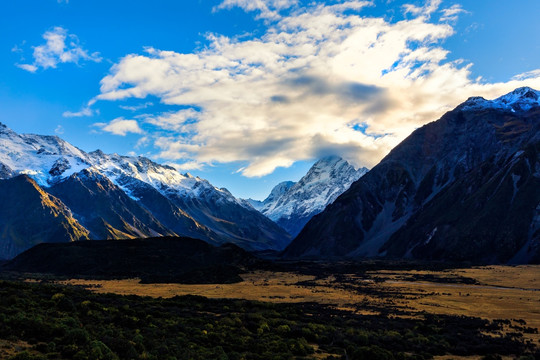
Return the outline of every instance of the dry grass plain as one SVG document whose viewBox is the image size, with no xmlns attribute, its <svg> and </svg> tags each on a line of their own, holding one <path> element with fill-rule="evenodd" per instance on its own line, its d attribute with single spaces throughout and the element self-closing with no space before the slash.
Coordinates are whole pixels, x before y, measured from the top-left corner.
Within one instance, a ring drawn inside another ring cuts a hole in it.
<svg viewBox="0 0 540 360">
<path fill-rule="evenodd" d="M 540 266 L 490 266 L 439 271 L 389 270 L 369 271 L 362 275 L 348 274 L 318 278 L 314 276 L 288 272 L 256 271 L 242 275 L 243 281 L 235 284 L 215 285 L 153 284 L 141 284 L 138 279 L 116 280 L 90 280 L 74 279 L 60 282 L 66 284 L 83 286 L 95 292 L 158 297 L 171 297 L 179 295 L 198 295 L 210 298 L 237 298 L 251 300 L 278 302 L 316 302 L 359 313 L 377 313 L 383 309 L 391 316 L 417 316 L 423 311 L 434 314 L 443 314 L 473 316 L 491 320 L 500 319 L 511 320 L 512 325 L 520 325 L 519 319 L 525 320 L 524 326 L 540 330 Z M 523 336 L 540 345 L 540 335 L 536 333 L 527 333 Z M 461 283 L 455 280 L 464 278 L 474 283 Z"/>
</svg>

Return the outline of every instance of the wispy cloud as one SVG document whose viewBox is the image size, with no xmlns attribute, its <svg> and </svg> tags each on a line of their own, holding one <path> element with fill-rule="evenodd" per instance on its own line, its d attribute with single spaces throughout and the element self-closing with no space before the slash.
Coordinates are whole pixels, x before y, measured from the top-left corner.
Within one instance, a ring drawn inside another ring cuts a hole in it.
<svg viewBox="0 0 540 360">
<path fill-rule="evenodd" d="M 418 6 L 411 4 L 407 4 L 403 5 L 403 7 L 405 14 L 409 13 L 415 16 L 421 17 L 425 17 L 429 18 L 431 14 L 438 10 L 442 0 L 427 0 L 423 6 Z"/>
<path fill-rule="evenodd" d="M 67 30 L 61 27 L 56 27 L 51 30 L 44 33 L 42 37 L 45 41 L 45 44 L 33 47 L 33 62 L 29 63 L 15 64 L 22 69 L 31 72 L 35 72 L 40 68 L 45 69 L 52 68 L 56 68 L 59 63 L 73 63 L 78 64 L 83 61 L 101 62 L 101 58 L 98 52 L 90 53 L 86 50 L 82 48 L 77 37 L 73 34 L 69 34 Z"/>
<path fill-rule="evenodd" d="M 280 17 L 280 11 L 290 8 L 298 4 L 298 0 L 223 0 L 218 6 L 214 7 L 214 11 L 225 9 L 230 9 L 234 7 L 238 7 L 249 12 L 254 11 L 258 13 L 257 18 L 270 19 L 276 19 Z"/>
<path fill-rule="evenodd" d="M 93 115 L 95 113 L 94 112 L 89 106 L 85 106 L 80 110 L 76 112 L 66 111 L 61 115 L 64 117 L 88 117 Z"/>
<path fill-rule="evenodd" d="M 54 132 L 59 135 L 65 134 L 64 133 L 64 129 L 62 125 L 58 125 L 55 129 Z"/>
<path fill-rule="evenodd" d="M 36 72 L 38 69 L 39 68 L 35 65 L 31 64 L 16 64 L 17 68 L 18 66 L 19 68 L 32 73 Z"/>
<path fill-rule="evenodd" d="M 144 102 L 146 103 L 130 106 L 124 105 L 120 105 L 119 107 L 124 110 L 132 111 L 136 111 L 140 110 L 145 109 L 154 105 L 152 102 Z"/>
<path fill-rule="evenodd" d="M 462 8 L 463 7 L 459 4 L 455 4 L 450 7 L 445 9 L 441 9 L 442 17 L 441 15 L 440 21 L 445 22 L 454 22 L 458 20 L 460 14 L 468 14 L 469 12 Z"/>
<path fill-rule="evenodd" d="M 122 118 L 117 118 L 107 123 L 96 123 L 92 125 L 97 127 L 106 132 L 112 133 L 112 134 L 121 136 L 125 136 L 129 133 L 142 134 L 145 132 L 139 127 L 137 120 L 130 120 Z"/>
<path fill-rule="evenodd" d="M 540 87 L 540 73 L 532 72 L 525 77 L 517 77 L 504 83 L 486 83 L 472 78 L 468 63 L 447 60 L 447 52 L 442 43 L 454 33 L 452 23 L 433 20 L 432 14 L 439 10 L 440 0 L 430 0 L 422 7 L 409 6 L 405 8 L 410 18 L 397 22 L 362 15 L 362 8 L 371 3 L 357 1 L 323 2 L 297 9 L 270 22 L 266 33 L 256 38 L 232 38 L 216 35 L 208 36 L 209 46 L 193 53 L 180 53 L 149 48 L 142 54 L 128 54 L 111 68 L 109 75 L 102 79 L 99 100 L 115 100 L 156 96 L 163 104 L 180 105 L 188 109 L 153 116 L 145 121 L 160 130 L 153 140 L 162 158 L 177 162 L 186 158 L 201 163 L 211 163 L 242 161 L 248 165 L 240 171 L 247 176 L 260 176 L 270 173 L 277 167 L 286 167 L 298 160 L 310 159 L 333 153 L 344 157 L 358 165 L 373 166 L 393 147 L 419 126 L 434 120 L 472 95 L 493 98 L 522 85 Z M 456 15 L 457 8 L 446 12 L 448 16 Z"/>
<path fill-rule="evenodd" d="M 205 165 L 196 161 L 186 161 L 188 162 L 180 163 L 172 163 L 170 162 L 165 164 L 172 167 L 179 171 L 197 170 L 201 170 L 204 166 Z"/>
<path fill-rule="evenodd" d="M 197 131 L 195 125 L 201 116 L 201 113 L 191 108 L 188 108 L 174 112 L 162 114 L 158 116 L 150 117 L 152 116 L 147 117 L 145 121 L 162 129 L 174 131 L 178 133 L 192 133 Z"/>
</svg>

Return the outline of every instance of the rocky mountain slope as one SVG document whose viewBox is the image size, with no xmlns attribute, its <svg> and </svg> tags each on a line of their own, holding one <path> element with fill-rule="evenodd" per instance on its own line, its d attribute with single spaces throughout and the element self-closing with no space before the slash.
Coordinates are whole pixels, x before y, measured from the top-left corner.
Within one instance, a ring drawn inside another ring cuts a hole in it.
<svg viewBox="0 0 540 360">
<path fill-rule="evenodd" d="M 384 256 L 426 259 L 484 262 L 540 262 L 540 92 L 529 88 L 520 88 L 492 101 L 476 97 L 468 100 L 436 121 L 416 130 L 338 199 L 310 221 L 284 252 L 286 257 Z"/>
<path fill-rule="evenodd" d="M 232 242 L 248 249 L 284 249 L 291 237 L 281 228 L 254 209 L 248 209 L 237 199 L 225 189 L 216 188 L 206 180 L 186 174 L 182 175 L 172 167 L 160 165 L 146 158 L 104 154 L 100 150 L 88 154 L 57 137 L 16 133 L 0 123 L 0 182 L 9 188 L 8 180 L 23 175 L 32 180 L 38 192 L 54 198 L 58 207 L 64 209 L 65 216 L 73 226 L 66 226 L 66 234 L 56 237 L 59 241 L 89 237 L 95 239 L 109 239 L 172 235 L 192 236 L 216 244 Z M 15 247 L 7 244 L 14 241 L 16 235 L 4 231 L 3 241 L 0 247 L 0 258 L 8 258 L 40 241 L 40 236 L 34 237 L 26 243 L 23 237 L 17 237 L 19 245 Z M 20 209 L 18 216 L 24 218 L 25 214 L 19 206 L 16 195 L 11 197 L 2 191 L 0 198 L 4 206 Z M 27 232 L 41 234 L 42 228 L 29 226 Z M 41 241 L 54 241 L 55 237 L 44 236 Z M 83 232 L 85 236 L 68 235 Z"/>
<path fill-rule="evenodd" d="M 26 175 L 22 175 L 0 181 L 0 258 L 4 259 L 11 258 L 30 247 L 42 242 L 68 242 L 78 240 L 88 240 L 89 232 L 74 219 L 69 209 L 58 199 L 48 194 L 38 186 L 36 182 Z"/>
<path fill-rule="evenodd" d="M 331 203 L 341 194 L 348 189 L 353 182 L 357 180 L 369 170 L 365 168 L 356 169 L 341 157 L 331 156 L 318 160 L 297 183 L 291 182 L 283 182 L 274 187 L 269 196 L 262 202 L 248 200 L 251 205 L 286 230 L 291 236 L 296 236 L 308 221 L 315 215 L 321 212 L 327 205 Z"/>
</svg>

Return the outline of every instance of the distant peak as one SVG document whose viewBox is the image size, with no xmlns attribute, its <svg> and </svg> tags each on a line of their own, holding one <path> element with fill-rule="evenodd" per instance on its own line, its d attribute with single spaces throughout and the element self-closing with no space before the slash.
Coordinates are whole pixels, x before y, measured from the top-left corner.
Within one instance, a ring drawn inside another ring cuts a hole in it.
<svg viewBox="0 0 540 360">
<path fill-rule="evenodd" d="M 471 96 L 473 97 L 469 97 L 466 101 L 466 103 L 474 103 L 478 102 L 487 101 L 484 97 L 478 96 Z"/>
<path fill-rule="evenodd" d="M 538 94 L 538 91 L 527 86 L 523 87 L 517 88 L 508 94 L 506 95 L 513 94 L 519 94 L 525 96 L 527 96 L 527 94 L 534 93 Z"/>
<path fill-rule="evenodd" d="M 509 110 L 513 112 L 518 111 L 526 111 L 532 108 L 540 105 L 540 92 L 529 87 L 520 87 L 508 93 L 493 100 L 487 100 L 479 96 L 471 97 L 459 107 L 464 110 L 487 109 L 500 109 Z"/>
<path fill-rule="evenodd" d="M 521 100 L 529 99 L 537 102 L 540 96 L 540 92 L 529 87 L 520 87 L 507 94 L 500 97 L 493 101 L 499 101 L 509 103 L 515 102 Z"/>
</svg>

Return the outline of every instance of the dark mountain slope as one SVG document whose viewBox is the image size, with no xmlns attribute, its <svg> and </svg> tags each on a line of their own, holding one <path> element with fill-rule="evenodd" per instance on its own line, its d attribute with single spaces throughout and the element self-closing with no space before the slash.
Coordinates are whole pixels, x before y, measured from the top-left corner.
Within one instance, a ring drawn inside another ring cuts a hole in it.
<svg viewBox="0 0 540 360">
<path fill-rule="evenodd" d="M 437 121 L 419 128 L 387 155 L 378 165 L 352 185 L 350 189 L 311 221 L 285 251 L 285 256 L 368 256 L 389 255 L 399 257 L 408 257 L 482 261 L 507 261 L 528 243 L 533 250 L 535 224 L 538 220 L 537 207 L 540 201 L 537 184 L 539 177 L 536 145 L 539 140 L 540 116 L 538 92 L 527 88 L 522 88 L 491 102 L 480 98 L 472 98 Z M 502 240 L 502 234 L 495 238 L 489 238 L 493 234 L 504 229 L 513 235 Z M 534 255 L 529 253 L 520 257 L 532 259 Z M 427 247 L 418 243 L 430 239 Z M 509 198 L 509 185 L 514 186 Z M 457 217 L 447 221 L 453 214 Z M 439 237 L 447 239 L 440 242 Z"/>
<path fill-rule="evenodd" d="M 250 210 L 242 206 L 237 202 L 229 201 L 217 196 L 212 192 L 203 192 L 197 198 L 193 197 L 185 197 L 172 193 L 168 194 L 169 199 L 177 206 L 183 210 L 199 223 L 204 224 L 221 237 L 242 247 L 249 250 L 282 249 L 289 243 L 291 238 L 289 234 L 271 220 L 254 209 Z"/>
<path fill-rule="evenodd" d="M 88 231 L 73 218 L 68 208 L 58 199 L 48 194 L 39 187 L 34 180 L 25 175 L 20 175 L 13 178 L 0 181 L 0 254 L 7 259 L 41 242 L 68 242 L 88 239 Z"/>
<path fill-rule="evenodd" d="M 540 143 L 529 145 L 524 151 L 509 159 L 501 159 L 502 164 L 496 164 L 494 159 L 490 159 L 443 190 L 420 211 L 410 218 L 406 225 L 397 231 L 383 247 L 389 256 L 395 257 L 412 256 L 416 258 L 427 259 L 460 261 L 473 259 L 481 262 L 514 262 L 521 263 L 538 262 L 540 238 L 539 223 L 540 210 L 537 206 L 540 199 Z"/>
<path fill-rule="evenodd" d="M 201 239 L 213 244 L 219 244 L 225 241 L 206 226 L 202 225 L 195 220 L 152 186 L 142 181 L 133 178 L 121 177 L 116 180 L 122 185 L 129 183 L 130 194 L 156 218 L 165 226 L 179 235 Z"/>
</svg>

